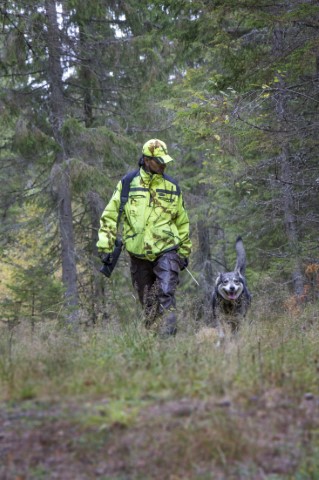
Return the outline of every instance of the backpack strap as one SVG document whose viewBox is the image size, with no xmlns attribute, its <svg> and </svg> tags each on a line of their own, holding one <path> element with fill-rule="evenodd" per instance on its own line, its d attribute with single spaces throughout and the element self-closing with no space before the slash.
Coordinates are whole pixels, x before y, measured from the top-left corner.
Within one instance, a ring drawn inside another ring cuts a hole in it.
<svg viewBox="0 0 319 480">
<path fill-rule="evenodd" d="M 180 187 L 179 186 L 177 181 L 170 176 L 164 173 L 163 176 L 163 178 L 169 181 L 175 185 L 176 187 L 176 191 L 178 196 L 180 195 L 181 191 Z"/>
<path fill-rule="evenodd" d="M 121 179 L 122 185 L 121 195 L 120 200 L 120 204 L 117 222 L 117 225 L 119 225 L 122 214 L 124 210 L 125 204 L 127 203 L 129 195 L 130 185 L 133 178 L 139 174 L 139 170 L 135 170 L 128 173 Z"/>
</svg>

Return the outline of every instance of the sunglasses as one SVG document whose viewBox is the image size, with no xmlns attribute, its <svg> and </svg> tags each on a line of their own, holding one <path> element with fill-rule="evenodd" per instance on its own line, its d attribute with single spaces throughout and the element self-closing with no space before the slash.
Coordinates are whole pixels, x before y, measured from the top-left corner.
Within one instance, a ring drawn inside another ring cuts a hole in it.
<svg viewBox="0 0 319 480">
<path fill-rule="evenodd" d="M 160 157 L 146 157 L 150 160 L 154 160 L 157 164 L 161 165 L 165 165 L 165 164 Z"/>
</svg>

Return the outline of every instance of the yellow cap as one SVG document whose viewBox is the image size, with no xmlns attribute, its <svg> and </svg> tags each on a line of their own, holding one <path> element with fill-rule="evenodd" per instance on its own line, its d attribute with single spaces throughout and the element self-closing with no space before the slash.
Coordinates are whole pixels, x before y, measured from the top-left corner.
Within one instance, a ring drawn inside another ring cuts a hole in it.
<svg viewBox="0 0 319 480">
<path fill-rule="evenodd" d="M 166 144 L 162 141 L 157 139 L 151 139 L 144 144 L 142 151 L 143 155 L 147 157 L 154 157 L 158 159 L 161 163 L 166 164 L 174 160 L 168 155 L 167 148 Z"/>
</svg>

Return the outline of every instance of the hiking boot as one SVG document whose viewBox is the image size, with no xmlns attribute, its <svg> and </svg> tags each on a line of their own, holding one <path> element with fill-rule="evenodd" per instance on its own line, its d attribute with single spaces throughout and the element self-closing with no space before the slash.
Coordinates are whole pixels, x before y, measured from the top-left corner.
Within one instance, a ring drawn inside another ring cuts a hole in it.
<svg viewBox="0 0 319 480">
<path fill-rule="evenodd" d="M 161 322 L 160 328 L 159 329 L 159 333 L 160 337 L 164 338 L 172 336 L 175 336 L 177 332 L 177 322 L 176 315 L 174 312 L 170 312 L 170 313 L 164 316 Z"/>
</svg>

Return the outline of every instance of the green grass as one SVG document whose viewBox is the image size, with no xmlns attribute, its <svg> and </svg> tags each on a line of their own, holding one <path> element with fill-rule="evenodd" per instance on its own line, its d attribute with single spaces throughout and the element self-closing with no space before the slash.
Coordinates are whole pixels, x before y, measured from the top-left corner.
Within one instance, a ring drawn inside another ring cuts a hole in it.
<svg viewBox="0 0 319 480">
<path fill-rule="evenodd" d="M 104 395 L 110 398 L 121 398 L 129 401 L 147 397 L 168 398 L 195 396 L 203 398 L 214 395 L 246 396 L 260 394 L 263 390 L 275 387 L 284 388 L 291 393 L 300 394 L 307 391 L 318 392 L 319 335 L 317 325 L 308 319 L 314 313 L 310 310 L 299 317 L 274 316 L 270 319 L 252 319 L 244 325 L 237 338 L 227 340 L 221 348 L 216 347 L 214 339 L 201 337 L 198 333 L 181 330 L 177 337 L 163 341 L 147 331 L 137 322 L 122 325 L 110 324 L 103 329 L 84 330 L 76 334 L 70 334 L 51 325 L 39 324 L 37 330 L 32 333 L 26 328 L 19 326 L 14 334 L 2 331 L 0 342 L 0 400 L 38 398 L 50 396 Z"/>
<path fill-rule="evenodd" d="M 2 330 L 0 338 L 0 401 L 10 404 L 51 402 L 74 403 L 79 406 L 70 420 L 80 427 L 82 433 L 74 442 L 74 449 L 80 459 L 82 450 L 93 456 L 111 444 L 115 456 L 121 456 L 132 438 L 127 464 L 132 475 L 122 478 L 139 479 L 170 478 L 166 472 L 174 471 L 177 479 L 209 479 L 213 478 L 302 480 L 319 478 L 318 449 L 319 414 L 302 410 L 300 406 L 305 395 L 319 397 L 319 331 L 317 323 L 317 306 L 308 306 L 299 316 L 260 312 L 255 318 L 252 313 L 236 338 L 227 338 L 222 347 L 216 347 L 216 341 L 205 328 L 193 325 L 191 319 L 185 319 L 176 338 L 162 340 L 144 329 L 139 320 L 112 322 L 103 328 L 82 329 L 77 334 L 68 332 L 51 323 L 39 323 L 33 332 L 25 325 L 21 324 L 13 331 Z M 271 468 L 273 458 L 284 459 L 281 466 L 267 474 L 267 468 Z M 41 478 L 42 472 L 40 466 L 34 478 Z M 157 410 L 154 416 L 144 416 L 153 409 Z M 147 455 L 152 456 L 152 465 L 148 462 Z M 264 477 L 258 477 L 259 470 L 264 472 Z M 306 401 L 306 409 L 313 404 Z M 113 478 L 121 478 L 121 472 Z M 218 477 L 217 472 L 227 475 Z"/>
</svg>

